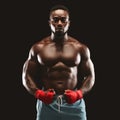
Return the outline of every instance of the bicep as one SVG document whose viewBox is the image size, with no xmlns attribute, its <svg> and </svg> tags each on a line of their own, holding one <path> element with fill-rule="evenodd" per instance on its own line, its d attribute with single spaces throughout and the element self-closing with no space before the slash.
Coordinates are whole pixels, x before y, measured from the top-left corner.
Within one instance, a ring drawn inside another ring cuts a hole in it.
<svg viewBox="0 0 120 120">
<path fill-rule="evenodd" d="M 84 76 L 93 75 L 94 75 L 94 65 L 90 57 L 90 52 L 88 48 L 86 47 L 85 47 L 82 49 L 81 56 L 82 59 L 81 60 L 80 67 L 79 67 L 81 71 Z"/>
<path fill-rule="evenodd" d="M 81 68 L 80 69 L 82 73 L 84 76 L 93 75 L 94 73 L 94 65 L 91 59 L 89 57 L 89 59 L 82 61 L 80 66 Z"/>
<path fill-rule="evenodd" d="M 38 71 L 39 65 L 39 64 L 37 56 L 36 46 L 32 46 L 32 48 L 30 49 L 28 57 L 23 67 L 23 71 L 28 74 L 33 75 Z"/>
<path fill-rule="evenodd" d="M 34 51 L 36 51 L 34 47 L 32 47 L 29 53 L 28 59 L 26 61 L 23 66 L 23 74 L 25 77 L 29 77 L 28 76 L 34 79 L 35 79 L 36 75 L 37 76 L 39 69 L 39 63 L 37 59 L 37 53 Z"/>
<path fill-rule="evenodd" d="M 36 62 L 32 60 L 27 60 L 24 64 L 23 69 L 23 73 L 34 75 L 38 70 L 38 66 Z"/>
<path fill-rule="evenodd" d="M 31 80 L 35 82 L 39 79 L 38 73 L 39 75 L 38 71 L 39 73 L 39 69 L 37 63 L 31 60 L 28 60 L 24 63 L 22 76 L 23 80 L 27 81 L 25 80 Z"/>
<path fill-rule="evenodd" d="M 40 65 L 34 61 L 30 60 L 27 60 L 24 65 L 23 70 L 22 77 L 23 81 L 23 85 L 25 82 L 25 85 L 27 81 L 31 81 L 32 84 L 33 82 L 38 86 L 36 87 L 42 88 L 43 85 L 42 80 L 42 74 L 40 69 L 42 68 L 38 66 L 40 66 Z"/>
</svg>

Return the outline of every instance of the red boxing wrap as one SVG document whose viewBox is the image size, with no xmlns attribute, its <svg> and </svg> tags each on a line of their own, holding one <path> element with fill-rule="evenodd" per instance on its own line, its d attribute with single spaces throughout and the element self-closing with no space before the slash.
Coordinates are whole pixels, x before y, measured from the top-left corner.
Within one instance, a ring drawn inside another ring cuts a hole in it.
<svg viewBox="0 0 120 120">
<path fill-rule="evenodd" d="M 48 104 L 52 103 L 54 95 L 55 94 L 54 91 L 45 91 L 45 92 L 42 90 L 38 90 L 40 89 L 36 90 L 35 94 L 35 98 L 39 99 L 46 104 Z"/>
<path fill-rule="evenodd" d="M 67 103 L 71 104 L 84 97 L 83 96 L 83 95 L 81 90 L 74 91 L 70 90 L 66 90 L 65 93 Z"/>
</svg>

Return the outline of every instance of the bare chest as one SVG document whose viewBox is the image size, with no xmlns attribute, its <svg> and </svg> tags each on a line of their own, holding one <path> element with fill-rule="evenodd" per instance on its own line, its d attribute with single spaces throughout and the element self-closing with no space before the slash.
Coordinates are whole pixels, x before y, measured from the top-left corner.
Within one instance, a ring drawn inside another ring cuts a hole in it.
<svg viewBox="0 0 120 120">
<path fill-rule="evenodd" d="M 41 63 L 47 65 L 53 65 L 59 62 L 61 62 L 69 66 L 74 66 L 80 63 L 80 58 L 81 60 L 80 54 L 76 48 L 72 45 L 65 45 L 62 47 L 51 45 L 47 45 L 49 46 L 45 46 L 42 51 L 38 54 L 38 57 Z"/>
</svg>

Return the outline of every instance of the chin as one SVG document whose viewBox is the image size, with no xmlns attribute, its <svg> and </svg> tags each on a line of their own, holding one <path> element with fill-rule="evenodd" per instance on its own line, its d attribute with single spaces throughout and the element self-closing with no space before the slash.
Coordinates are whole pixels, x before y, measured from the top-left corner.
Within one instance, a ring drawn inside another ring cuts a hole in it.
<svg viewBox="0 0 120 120">
<path fill-rule="evenodd" d="M 64 32 L 62 31 L 57 31 L 56 30 L 55 35 L 59 36 L 63 36 L 64 34 Z"/>
</svg>

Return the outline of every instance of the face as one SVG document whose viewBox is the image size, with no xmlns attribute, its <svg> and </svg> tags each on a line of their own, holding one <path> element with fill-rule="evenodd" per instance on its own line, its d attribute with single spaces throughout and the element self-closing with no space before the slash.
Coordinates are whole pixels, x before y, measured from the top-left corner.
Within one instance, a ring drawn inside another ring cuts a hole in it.
<svg viewBox="0 0 120 120">
<path fill-rule="evenodd" d="M 52 32 L 59 35 L 60 34 L 61 35 L 67 32 L 69 27 L 70 21 L 69 20 L 69 16 L 67 12 L 67 11 L 60 9 L 53 11 L 50 16 L 50 21 L 49 22 Z"/>
</svg>

